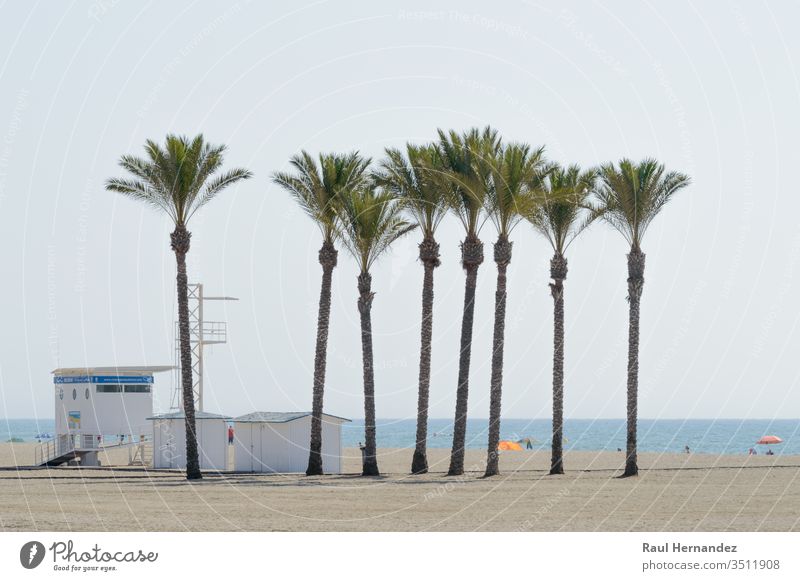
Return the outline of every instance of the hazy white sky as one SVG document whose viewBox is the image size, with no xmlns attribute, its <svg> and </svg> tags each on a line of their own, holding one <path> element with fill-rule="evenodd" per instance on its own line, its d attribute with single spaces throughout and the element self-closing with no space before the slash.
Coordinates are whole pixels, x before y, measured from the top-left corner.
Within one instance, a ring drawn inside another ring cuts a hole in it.
<svg viewBox="0 0 800 581">
<path fill-rule="evenodd" d="M 228 165 L 251 168 L 256 177 L 219 197 L 191 223 L 190 280 L 205 282 L 207 292 L 239 296 L 240 303 L 208 304 L 206 318 L 228 320 L 230 343 L 208 351 L 206 410 L 231 413 L 309 409 L 320 272 L 316 259 L 320 233 L 268 177 L 302 147 L 315 152 L 353 150 L 378 158 L 384 147 L 431 139 L 437 127 L 462 129 L 491 123 L 507 139 L 546 145 L 551 159 L 588 165 L 620 158 L 654 156 L 694 178 L 659 218 L 644 240 L 647 263 L 642 320 L 640 417 L 798 417 L 800 201 L 792 175 L 798 164 L 800 124 L 799 38 L 790 27 L 800 18 L 797 4 L 737 1 L 641 3 L 444 2 L 432 13 L 431 3 L 321 2 L 6 2 L 0 8 L 0 247 L 2 251 L 0 362 L 0 417 L 53 417 L 51 370 L 58 366 L 172 363 L 176 303 L 168 221 L 153 211 L 102 189 L 105 178 L 120 175 L 116 159 L 169 132 L 205 134 L 208 140 L 229 145 Z M 627 323 L 625 243 L 616 232 L 597 224 L 572 247 L 566 295 L 567 417 L 624 417 Z M 547 287 L 549 246 L 523 225 L 514 232 L 514 258 L 510 269 L 504 396 L 505 417 L 548 417 L 551 403 L 552 301 Z M 375 269 L 373 318 L 378 417 L 415 417 L 421 277 L 415 236 L 404 241 Z M 460 224 L 449 218 L 440 229 L 443 266 L 437 270 L 431 416 L 452 417 L 464 281 L 459 262 Z M 355 263 L 342 253 L 335 273 L 326 396 L 326 411 L 349 417 L 363 416 Z M 469 405 L 471 417 L 487 417 L 495 268 L 488 260 L 480 270 Z M 173 378 L 164 374 L 156 380 L 158 407 L 168 407 Z M 482 231 L 489 258 L 494 234 L 489 223 Z"/>
</svg>

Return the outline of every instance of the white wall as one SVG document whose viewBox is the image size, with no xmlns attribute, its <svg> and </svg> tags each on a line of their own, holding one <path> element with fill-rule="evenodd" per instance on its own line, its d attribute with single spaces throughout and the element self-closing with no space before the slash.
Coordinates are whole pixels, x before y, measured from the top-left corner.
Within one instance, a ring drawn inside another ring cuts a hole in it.
<svg viewBox="0 0 800 581">
<path fill-rule="evenodd" d="M 186 469 L 185 423 L 183 419 L 153 420 L 153 464 L 155 468 L 167 468 Z M 200 468 L 207 470 L 227 470 L 227 455 L 228 451 L 227 436 L 227 425 L 225 421 L 220 419 L 197 419 L 196 424 Z"/>
<path fill-rule="evenodd" d="M 69 433 L 68 417 L 70 412 L 80 412 L 80 428 L 71 431 L 75 433 L 98 434 L 107 435 L 122 434 L 138 436 L 149 432 L 151 428 L 146 418 L 152 416 L 152 383 L 150 393 L 97 393 L 97 385 L 90 383 L 66 383 L 54 385 L 56 433 L 61 434 Z M 63 388 L 63 398 L 59 397 Z"/>
<path fill-rule="evenodd" d="M 342 450 L 341 439 L 341 423 L 331 423 L 323 421 L 322 433 L 323 443 L 322 447 L 323 463 L 323 471 L 327 473 L 332 473 L 337 474 L 342 472 L 341 463 Z M 309 425 L 309 439 L 310 437 L 310 423 Z"/>
<path fill-rule="evenodd" d="M 290 422 L 282 423 L 257 423 L 239 422 L 235 423 L 235 469 L 239 471 L 252 472 L 304 473 L 308 464 L 311 417 L 307 416 Z M 323 421 L 323 470 L 327 473 L 341 473 L 341 424 Z"/>
</svg>

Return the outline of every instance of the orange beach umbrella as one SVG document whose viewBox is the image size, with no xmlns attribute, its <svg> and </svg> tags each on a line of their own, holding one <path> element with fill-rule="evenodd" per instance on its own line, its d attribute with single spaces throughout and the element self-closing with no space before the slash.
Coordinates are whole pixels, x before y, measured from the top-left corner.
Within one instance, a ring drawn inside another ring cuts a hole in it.
<svg viewBox="0 0 800 581">
<path fill-rule="evenodd" d="M 498 445 L 498 450 L 505 451 L 521 451 L 522 447 L 518 443 L 510 441 L 500 441 Z"/>
<path fill-rule="evenodd" d="M 772 435 L 767 435 L 769 436 L 764 436 L 755 443 L 758 444 L 767 445 L 774 444 L 779 444 L 783 442 L 782 438 Z"/>
</svg>

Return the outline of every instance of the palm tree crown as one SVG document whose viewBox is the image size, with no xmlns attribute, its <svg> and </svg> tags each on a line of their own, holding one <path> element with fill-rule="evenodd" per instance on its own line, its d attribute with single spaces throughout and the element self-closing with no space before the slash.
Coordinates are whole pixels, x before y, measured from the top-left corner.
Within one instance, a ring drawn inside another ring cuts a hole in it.
<svg viewBox="0 0 800 581">
<path fill-rule="evenodd" d="M 319 154 L 319 164 L 306 150 L 291 158 L 290 163 L 296 171 L 295 175 L 283 172 L 273 173 L 273 181 L 288 190 L 300 206 L 314 221 L 321 230 L 324 240 L 331 243 L 338 237 L 337 226 L 337 200 L 340 194 L 345 194 L 364 185 L 368 177 L 366 172 L 371 160 L 360 156 L 357 151 L 346 154 Z"/>
<path fill-rule="evenodd" d="M 416 227 L 405 220 L 402 215 L 402 206 L 392 194 L 387 192 L 378 192 L 370 187 L 354 189 L 342 196 L 338 211 L 338 224 L 341 232 L 343 245 L 357 261 L 362 272 L 368 272 L 373 263 L 388 249 L 393 242 Z"/>
<path fill-rule="evenodd" d="M 623 235 L 632 248 L 640 249 L 643 236 L 647 228 L 658 213 L 677 191 L 689 185 L 691 179 L 684 174 L 674 171 L 665 173 L 665 167 L 654 159 L 646 159 L 636 164 L 628 159 L 622 159 L 617 166 L 612 163 L 601 166 L 599 174 L 601 184 L 596 193 L 597 205 L 595 212 Z"/>
<path fill-rule="evenodd" d="M 582 171 L 576 164 L 565 167 L 554 164 L 538 177 L 539 183 L 537 187 L 541 190 L 540 201 L 526 217 L 531 224 L 549 243 L 556 254 L 563 255 L 574 240 L 591 222 L 594 215 L 589 215 L 586 220 L 581 219 L 581 213 L 589 207 L 589 199 L 595 189 L 597 170 L 591 169 Z"/>
<path fill-rule="evenodd" d="M 496 130 L 487 127 L 482 131 L 474 128 L 462 134 L 452 131 L 447 133 L 438 129 L 439 140 L 436 145 L 445 169 L 443 173 L 435 177 L 440 185 L 440 190 L 447 204 L 463 225 L 468 237 L 476 238 L 483 224 L 484 219 L 483 210 L 491 182 L 492 161 L 501 152 L 501 142 Z"/>
<path fill-rule="evenodd" d="M 544 159 L 544 147 L 533 150 L 527 144 L 507 144 L 498 156 L 490 161 L 491 184 L 486 190 L 484 205 L 488 217 L 494 224 L 500 237 L 507 237 L 523 216 L 533 213 L 539 203 L 538 187 L 539 181 L 538 177 L 546 171 L 546 163 Z"/>
<path fill-rule="evenodd" d="M 401 201 L 421 230 L 424 238 L 433 237 L 437 228 L 448 209 L 441 194 L 441 176 L 445 170 L 436 147 L 429 145 L 415 145 L 408 143 L 405 156 L 401 150 L 394 148 L 385 149 L 386 159 L 382 161 L 379 171 L 374 174 L 375 183 Z"/>
<path fill-rule="evenodd" d="M 252 173 L 244 169 L 233 169 L 213 177 L 221 167 L 226 148 L 223 144 L 215 146 L 205 142 L 201 134 L 190 140 L 184 136 L 168 135 L 164 147 L 151 140 L 147 140 L 145 147 L 147 159 L 126 155 L 121 157 L 120 166 L 133 175 L 135 179 L 112 178 L 106 181 L 106 189 L 118 192 L 134 199 L 140 200 L 165 212 L 177 226 L 185 226 L 196 211 L 213 199 L 222 190 L 240 180 L 252 177 Z"/>
</svg>

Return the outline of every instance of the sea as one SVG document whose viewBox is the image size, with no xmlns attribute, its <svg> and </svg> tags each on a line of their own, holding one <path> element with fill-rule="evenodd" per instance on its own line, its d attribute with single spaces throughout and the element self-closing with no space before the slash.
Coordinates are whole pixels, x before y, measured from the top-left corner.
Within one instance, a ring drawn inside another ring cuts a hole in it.
<svg viewBox="0 0 800 581">
<path fill-rule="evenodd" d="M 776 455 L 800 454 L 800 419 L 640 419 L 638 425 L 638 449 L 643 452 L 684 452 L 686 445 L 694 453 L 727 454 L 747 454 L 751 446 L 763 454 L 768 448 L 754 443 L 764 435 L 776 435 L 784 440 L 782 444 L 770 446 Z M 594 451 L 625 449 L 626 423 L 624 419 L 567 419 L 564 426 L 565 450 Z M 515 441 L 530 438 L 535 450 L 550 447 L 551 421 L 544 419 L 503 419 L 501 426 L 501 439 Z M 415 443 L 416 419 L 378 419 L 377 424 L 377 443 L 380 448 L 413 448 Z M 55 433 L 54 419 L 0 419 L 0 443 L 15 439 L 26 441 L 36 441 L 38 436 Z M 433 448 L 449 448 L 452 444 L 452 420 L 430 419 L 428 430 L 428 447 Z M 472 419 L 467 422 L 466 447 L 480 449 L 486 448 L 488 420 Z M 342 433 L 344 447 L 355 447 L 364 440 L 364 420 L 355 420 L 344 425 Z"/>
</svg>

